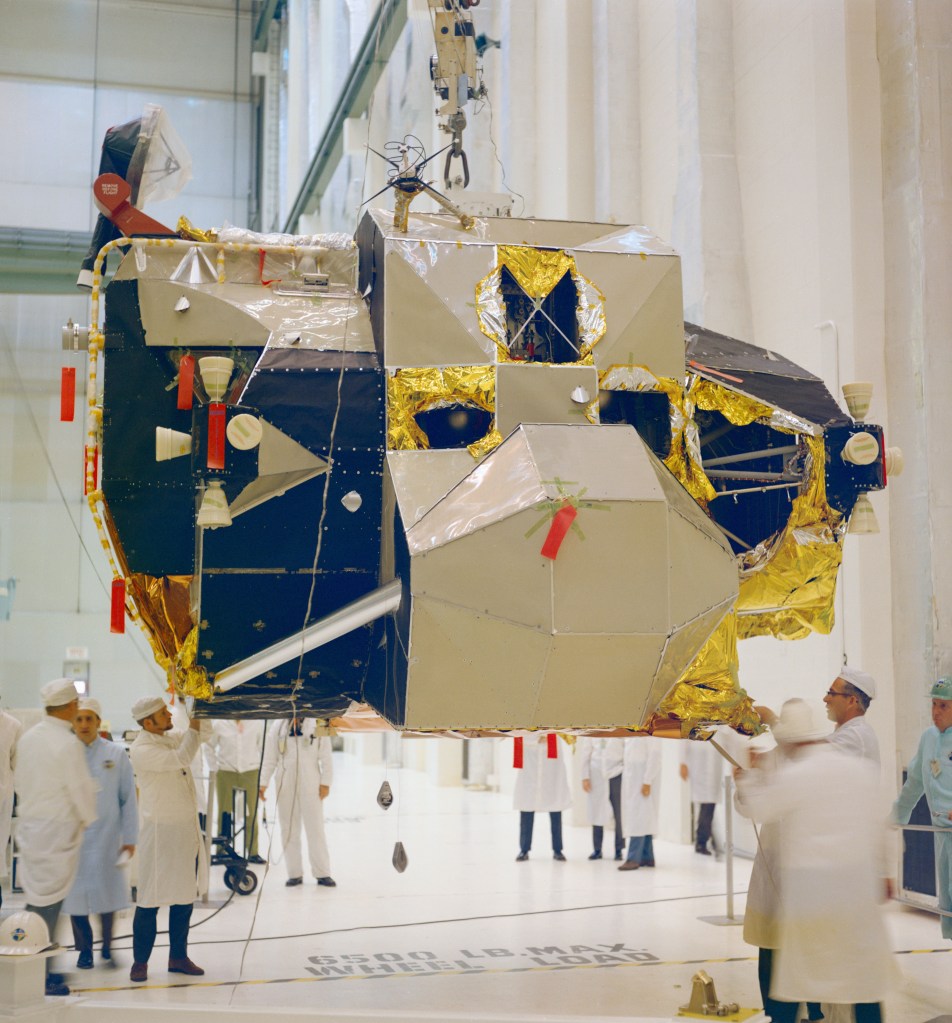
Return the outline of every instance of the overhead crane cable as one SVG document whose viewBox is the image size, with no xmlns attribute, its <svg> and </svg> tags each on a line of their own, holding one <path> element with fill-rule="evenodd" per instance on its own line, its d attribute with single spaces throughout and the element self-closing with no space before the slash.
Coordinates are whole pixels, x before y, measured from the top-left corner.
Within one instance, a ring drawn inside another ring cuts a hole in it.
<svg viewBox="0 0 952 1023">
<path fill-rule="evenodd" d="M 81 524 L 74 519 L 68 499 L 53 462 L 49 447 L 40 429 L 31 405 L 8 337 L 5 331 L 0 330 L 0 337 L 3 349 L 9 362 L 16 387 L 16 393 L 21 396 L 26 409 L 29 422 L 46 463 L 49 475 L 53 482 L 71 527 L 85 556 L 94 577 L 108 600 L 110 596 L 110 588 L 100 574 L 100 567 L 86 543 L 82 533 Z M 150 659 L 134 639 L 131 644 L 150 672 L 155 671 L 155 661 Z"/>
</svg>

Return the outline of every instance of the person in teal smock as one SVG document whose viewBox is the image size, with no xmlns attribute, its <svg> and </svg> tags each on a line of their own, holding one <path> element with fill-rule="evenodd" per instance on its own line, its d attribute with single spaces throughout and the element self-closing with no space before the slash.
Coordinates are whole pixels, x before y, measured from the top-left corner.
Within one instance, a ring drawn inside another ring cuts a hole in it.
<svg viewBox="0 0 952 1023">
<path fill-rule="evenodd" d="M 101 955 L 106 965 L 113 965 L 111 943 L 114 912 L 130 904 L 130 885 L 124 865 L 134 853 L 138 830 L 138 822 L 134 775 L 129 757 L 122 745 L 100 737 L 101 707 L 95 699 L 81 699 L 73 729 L 82 742 L 89 772 L 99 787 L 97 798 L 97 819 L 85 830 L 76 880 L 63 905 L 63 912 L 70 915 L 78 958 L 77 967 L 89 970 L 93 965 L 93 936 L 88 914 L 100 914 L 102 933 Z"/>
<path fill-rule="evenodd" d="M 934 836 L 939 909 L 952 914 L 952 677 L 942 677 L 931 688 L 933 726 L 927 729 L 921 737 L 917 751 L 909 765 L 907 779 L 894 806 L 894 817 L 899 824 L 908 823 L 912 812 L 922 795 L 925 794 L 934 826 L 940 829 Z M 941 916 L 941 929 L 943 937 L 952 939 L 952 915 Z"/>
</svg>

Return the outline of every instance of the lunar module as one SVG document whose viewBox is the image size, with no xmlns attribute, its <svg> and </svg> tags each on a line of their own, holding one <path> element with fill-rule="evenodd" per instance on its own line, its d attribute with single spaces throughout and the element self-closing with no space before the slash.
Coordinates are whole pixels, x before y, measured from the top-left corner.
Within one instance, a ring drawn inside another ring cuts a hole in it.
<svg viewBox="0 0 952 1023">
<path fill-rule="evenodd" d="M 854 385 L 847 415 L 817 377 L 773 352 L 683 322 L 680 259 L 670 247 L 637 226 L 408 212 L 409 173 L 396 176 L 397 209 L 366 211 L 353 238 L 340 235 L 271 237 L 230 228 L 209 236 L 183 223 L 172 231 L 136 209 L 135 158 L 100 176 L 93 191 L 106 222 L 87 268 L 93 288 L 93 322 L 88 332 L 69 325 L 67 345 L 89 350 L 86 490 L 115 569 L 113 628 L 138 621 L 176 692 L 192 698 L 198 716 L 262 718 L 297 713 L 345 723 L 370 714 L 400 730 L 478 735 L 516 729 L 687 734 L 700 723 L 723 722 L 751 732 L 757 719 L 737 681 L 736 642 L 760 634 L 788 640 L 830 630 L 845 529 L 870 530 L 869 492 L 882 489 L 899 456 L 886 450 L 882 428 L 865 422 L 870 388 Z M 126 140 L 159 146 L 163 134 L 149 117 Z M 103 263 L 117 251 L 123 256 L 103 297 Z"/>
</svg>

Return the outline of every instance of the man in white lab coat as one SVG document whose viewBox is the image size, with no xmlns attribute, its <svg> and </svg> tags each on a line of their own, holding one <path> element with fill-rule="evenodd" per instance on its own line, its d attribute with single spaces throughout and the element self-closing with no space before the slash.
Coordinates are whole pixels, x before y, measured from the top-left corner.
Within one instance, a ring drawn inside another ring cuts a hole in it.
<svg viewBox="0 0 952 1023">
<path fill-rule="evenodd" d="M 245 793 L 245 810 L 243 826 L 243 841 L 250 863 L 264 863 L 263 858 L 258 855 L 257 806 L 262 749 L 263 721 L 215 720 L 212 724 L 212 735 L 204 750 L 210 774 L 214 771 L 216 783 L 216 799 L 218 807 L 218 835 L 225 835 L 223 815 L 233 813 L 234 790 L 239 789 Z M 233 821 L 232 835 L 237 837 L 240 829 L 237 821 Z"/>
<path fill-rule="evenodd" d="M 169 906 L 169 972 L 200 976 L 205 972 L 189 959 L 187 949 L 189 925 L 194 901 L 207 884 L 207 865 L 202 849 L 196 798 L 189 766 L 200 744 L 200 722 L 194 718 L 185 732 L 172 732 L 172 714 L 161 697 L 144 697 L 133 704 L 132 715 L 142 728 L 129 750 L 139 792 L 138 886 L 133 929 L 134 960 L 129 979 L 140 983 L 148 978 L 148 962 L 156 939 L 158 907 Z"/>
<path fill-rule="evenodd" d="M 83 745 L 86 764 L 97 786 L 97 819 L 84 832 L 78 872 L 72 887 L 63 905 L 63 912 L 70 915 L 79 969 L 93 968 L 93 935 L 89 917 L 93 912 L 101 916 L 101 956 L 106 964 L 113 965 L 111 944 L 114 913 L 129 906 L 130 886 L 125 865 L 134 853 L 138 830 L 135 784 L 129 756 L 123 746 L 100 736 L 102 708 L 96 699 L 82 698 L 73 726 L 75 734 Z"/>
<path fill-rule="evenodd" d="M 588 858 L 592 860 L 602 859 L 604 827 L 614 819 L 614 859 L 621 861 L 625 844 L 621 807 L 621 792 L 624 749 L 624 739 L 579 737 L 576 748 L 580 761 L 580 774 L 582 787 L 587 796 L 588 812 L 593 831 L 593 852 Z"/>
<path fill-rule="evenodd" d="M 894 964 L 879 906 L 885 875 L 885 830 L 877 807 L 879 782 L 876 767 L 869 759 L 845 754 L 826 742 L 826 730 L 819 712 L 801 699 L 786 702 L 773 732 L 788 754 L 772 776 L 759 769 L 737 772 L 737 810 L 759 822 L 777 823 L 779 918 L 779 938 L 770 991 L 775 1008 L 773 1020 L 795 1020 L 797 1003 L 810 1001 L 854 1005 L 856 1023 L 882 1023 L 881 1003 L 891 986 Z"/>
<path fill-rule="evenodd" d="M 836 724 L 834 732 L 826 736 L 826 740 L 845 753 L 866 758 L 880 765 L 880 754 L 877 736 L 864 717 L 872 700 L 876 695 L 876 681 L 869 673 L 844 665 L 824 697 L 828 718 Z"/>
<path fill-rule="evenodd" d="M 295 718 L 272 723 L 266 737 L 260 780 L 259 797 L 264 800 L 267 786 L 273 777 L 274 781 L 285 863 L 288 874 L 286 886 L 293 887 L 303 884 L 303 867 L 301 843 L 302 822 L 307 839 L 310 868 L 319 886 L 335 888 L 336 884 L 330 873 L 329 854 L 324 829 L 323 802 L 329 794 L 333 778 L 332 748 L 329 736 L 317 736 L 315 721 Z"/>
<path fill-rule="evenodd" d="M 629 837 L 629 847 L 625 861 L 618 869 L 622 871 L 636 870 L 640 867 L 654 867 L 653 835 L 657 829 L 662 757 L 661 752 L 661 739 L 650 737 L 626 738 L 622 782 L 622 817 L 625 835 Z"/>
<path fill-rule="evenodd" d="M 71 729 L 78 707 L 78 696 L 72 679 L 57 679 L 42 686 L 41 696 L 47 717 L 20 737 L 17 749 L 14 783 L 19 800 L 17 838 L 22 883 L 27 897 L 26 911 L 35 912 L 44 919 L 52 942 L 61 906 L 73 883 L 78 868 L 83 832 L 96 818 L 96 787 L 87 768 L 82 746 Z M 46 990 L 49 995 L 66 995 L 70 992 L 59 974 L 48 973 Z"/>
<path fill-rule="evenodd" d="M 553 733 L 551 739 L 545 732 L 522 740 L 522 766 L 518 768 L 513 797 L 513 807 L 520 812 L 520 851 L 515 860 L 521 862 L 527 860 L 531 847 L 535 812 L 549 812 L 553 858 L 561 863 L 565 861 L 562 838 L 562 811 L 571 806 L 571 792 L 568 784 L 565 763 L 557 737 Z"/>
<path fill-rule="evenodd" d="M 17 719 L 0 709 L 0 881 L 5 880 L 9 873 L 8 848 L 11 830 L 11 821 L 14 798 L 14 773 L 16 744 L 22 732 L 22 725 Z M 0 890 L 0 906 L 2 906 L 2 890 Z"/>
<path fill-rule="evenodd" d="M 709 741 L 681 741 L 680 777 L 689 782 L 691 799 L 697 808 L 695 836 L 695 852 L 710 856 L 712 851 L 717 852 L 719 847 L 712 831 L 716 806 L 721 800 L 724 790 L 725 760 Z M 709 842 L 713 850 L 708 847 Z"/>
</svg>

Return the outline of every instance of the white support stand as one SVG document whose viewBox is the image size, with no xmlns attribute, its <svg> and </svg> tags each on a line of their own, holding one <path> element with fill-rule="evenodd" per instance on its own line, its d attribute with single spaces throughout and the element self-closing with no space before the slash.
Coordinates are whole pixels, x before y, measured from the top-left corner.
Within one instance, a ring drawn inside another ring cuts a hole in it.
<svg viewBox="0 0 952 1023">
<path fill-rule="evenodd" d="M 30 1016 L 36 1018 L 51 1016 L 62 999 L 48 1002 L 45 995 L 46 973 L 46 960 L 61 950 L 57 949 L 30 955 L 0 955 L 0 1019 Z"/>
<path fill-rule="evenodd" d="M 728 774 L 724 779 L 725 844 L 726 892 L 726 907 L 727 911 L 725 916 L 703 916 L 698 919 L 718 926 L 734 926 L 743 924 L 743 917 L 737 918 L 734 911 L 734 888 L 733 865 L 734 856 L 733 833 L 733 805 L 732 800 L 733 778 Z"/>
</svg>

